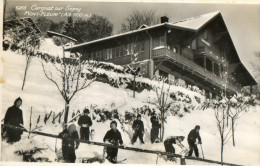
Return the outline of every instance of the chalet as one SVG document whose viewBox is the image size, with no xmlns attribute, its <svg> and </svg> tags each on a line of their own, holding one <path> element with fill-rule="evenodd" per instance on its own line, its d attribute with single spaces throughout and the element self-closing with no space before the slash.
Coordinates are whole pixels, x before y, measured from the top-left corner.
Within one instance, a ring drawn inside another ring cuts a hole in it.
<svg viewBox="0 0 260 166">
<path fill-rule="evenodd" d="M 139 29 L 132 31 L 111 36 L 88 42 L 75 45 L 67 49 L 67 51 L 77 52 L 81 52 L 84 59 L 92 59 L 100 61 L 105 61 L 120 65 L 139 64 L 143 75 L 152 79 L 156 75 L 163 76 L 176 81 L 182 84 L 194 85 L 202 89 L 204 93 L 211 97 L 224 91 L 230 94 L 241 91 L 241 87 L 256 85 L 256 82 L 247 70 L 240 60 L 222 16 L 220 12 L 214 12 L 171 23 L 167 17 L 161 17 L 161 23 L 156 25 L 150 26 L 143 25 Z"/>
</svg>

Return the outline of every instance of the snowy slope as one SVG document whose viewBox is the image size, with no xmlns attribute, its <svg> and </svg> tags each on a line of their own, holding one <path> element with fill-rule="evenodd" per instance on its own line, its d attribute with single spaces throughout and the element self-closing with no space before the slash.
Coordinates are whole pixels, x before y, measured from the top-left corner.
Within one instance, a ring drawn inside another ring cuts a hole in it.
<svg viewBox="0 0 260 166">
<path fill-rule="evenodd" d="M 33 58 L 29 71 L 24 91 L 21 91 L 22 81 L 25 63 L 25 57 L 10 51 L 5 51 L 3 55 L 4 63 L 4 69 L 3 74 L 5 81 L 3 88 L 2 110 L 1 114 L 3 118 L 8 107 L 12 105 L 14 100 L 19 96 L 23 99 L 23 103 L 22 108 L 24 116 L 25 127 L 29 126 L 30 110 L 32 106 L 33 114 L 32 123 L 34 128 L 35 127 L 38 116 L 53 111 L 57 113 L 64 109 L 64 101 L 56 88 L 43 74 L 41 66 L 37 58 Z M 90 105 L 97 105 L 97 108 L 106 109 L 110 110 L 114 108 L 118 109 L 119 113 L 123 115 L 125 111 L 130 111 L 134 108 L 139 108 L 145 105 L 149 105 L 151 109 L 156 107 L 148 103 L 155 96 L 154 92 L 145 90 L 141 93 L 137 93 L 136 99 L 132 97 L 132 91 L 121 88 L 114 88 L 107 84 L 99 82 L 94 82 L 90 87 L 78 93 L 71 102 L 70 117 L 73 111 L 81 110 L 86 107 L 90 107 Z M 237 146 L 233 148 L 231 139 L 225 147 L 224 156 L 224 161 L 240 164 L 251 165 L 260 163 L 260 145 L 259 141 L 260 135 L 260 107 L 258 106 L 240 118 L 236 133 L 236 140 Z M 193 111 L 182 118 L 169 116 L 165 128 L 165 136 L 182 135 L 186 136 L 189 132 L 197 124 L 201 126 L 201 135 L 203 143 L 203 149 L 206 158 L 220 161 L 220 144 L 217 131 L 214 120 L 214 111 L 210 109 L 203 111 L 199 110 Z M 2 154 L 19 149 L 24 149 L 36 146 L 49 147 L 46 154 L 41 154 L 44 156 L 54 156 L 55 143 L 56 139 L 38 136 L 33 137 L 32 141 L 28 139 L 28 133 L 23 133 L 23 140 L 11 146 L 2 141 Z M 149 154 L 128 151 L 126 150 L 119 150 L 119 159 L 128 158 L 124 163 L 134 164 L 138 163 L 142 164 L 147 163 L 152 164 L 156 163 L 157 156 Z M 163 143 L 155 144 L 149 144 L 151 123 L 148 116 L 143 116 L 143 120 L 146 128 L 144 140 L 146 144 L 141 146 L 138 141 L 132 146 L 147 149 L 151 149 L 164 151 Z M 75 152 L 78 158 L 85 157 L 93 157 L 97 156 L 101 157 L 103 152 L 103 147 L 81 144 L 79 149 Z M 94 141 L 102 142 L 105 134 L 109 127 L 110 120 L 103 123 L 99 123 L 94 121 L 92 129 L 96 130 L 95 133 Z M 42 120 L 37 126 L 43 126 L 39 131 L 57 134 L 62 131 L 61 125 L 57 123 L 53 124 L 49 121 L 45 126 Z M 131 125 L 123 125 L 128 132 L 124 132 L 119 124 L 118 128 L 122 134 L 124 142 L 127 146 L 131 146 L 130 141 L 132 134 Z M 2 161 L 22 161 L 21 157 L 13 155 L 2 155 Z M 161 156 L 158 160 L 158 164 L 175 164 L 172 162 L 166 162 Z M 189 164 L 209 164 L 204 162 L 185 161 Z M 186 93 L 194 94 L 186 89 L 178 89 Z M 57 140 L 57 148 L 59 149 L 61 145 L 60 140 Z M 183 144 L 188 147 L 186 139 Z M 52 162 L 56 158 L 50 158 Z M 177 148 L 177 152 L 181 150 Z"/>
</svg>

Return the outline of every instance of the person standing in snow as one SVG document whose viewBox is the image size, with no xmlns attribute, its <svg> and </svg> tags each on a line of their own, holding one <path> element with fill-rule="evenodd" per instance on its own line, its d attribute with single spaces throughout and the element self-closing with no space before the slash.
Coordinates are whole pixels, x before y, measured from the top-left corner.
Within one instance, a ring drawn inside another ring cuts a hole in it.
<svg viewBox="0 0 260 166">
<path fill-rule="evenodd" d="M 82 117 L 81 115 L 78 121 L 78 125 L 81 126 L 80 131 L 80 138 L 83 140 L 89 140 L 89 136 L 90 130 L 89 132 L 89 127 L 92 126 L 92 121 L 90 117 L 88 115 L 90 111 L 88 111 L 90 110 L 86 108 L 84 111 L 84 115 Z"/>
<path fill-rule="evenodd" d="M 14 105 L 8 108 L 8 109 L 5 115 L 4 122 L 5 125 L 10 125 L 15 127 L 19 127 L 21 128 L 24 122 L 23 121 L 23 113 L 20 107 L 22 104 L 22 100 L 19 96 L 14 102 Z M 4 127 L 3 130 L 6 136 L 7 141 L 8 143 L 12 143 L 20 141 L 21 137 L 21 136 L 23 132 L 22 130 L 18 130 L 6 127 Z"/>
<path fill-rule="evenodd" d="M 196 125 L 194 129 L 192 129 L 188 135 L 188 142 L 190 149 L 188 156 L 190 156 L 188 157 L 192 156 L 193 151 L 195 151 L 195 154 L 198 159 L 199 155 L 197 144 L 200 143 L 198 144 L 202 144 L 201 138 L 199 133 L 200 129 L 200 126 L 198 125 Z M 196 141 L 198 138 L 198 143 Z"/>
<path fill-rule="evenodd" d="M 76 158 L 75 151 L 79 146 L 79 141 L 74 141 L 76 138 L 76 140 L 79 139 L 78 132 L 76 130 L 76 126 L 73 124 L 72 124 L 67 128 L 69 129 L 65 129 L 59 134 L 59 138 L 62 138 L 62 150 L 63 160 L 67 163 L 75 163 Z M 72 140 L 65 140 L 67 139 L 74 139 Z"/>
<path fill-rule="evenodd" d="M 116 121 L 112 121 L 110 124 L 110 128 L 111 128 L 105 135 L 103 139 L 104 143 L 111 144 L 116 146 L 120 145 L 119 144 L 124 146 L 123 143 L 122 137 L 120 132 L 118 131 L 117 127 L 117 123 Z M 112 163 L 117 163 L 117 160 L 118 148 L 110 147 L 106 147 L 107 157 L 108 160 Z"/>
<path fill-rule="evenodd" d="M 185 140 L 183 139 L 186 137 L 182 136 L 170 136 L 172 137 L 167 137 L 164 142 L 164 145 L 166 152 L 173 153 L 175 154 L 175 149 L 173 145 L 174 144 L 178 145 L 184 152 L 186 150 L 184 146 L 181 142 Z M 175 161 L 175 157 L 169 156 L 167 156 L 167 160 L 174 161 Z"/>
<path fill-rule="evenodd" d="M 132 143 L 133 145 L 136 141 L 138 136 L 142 144 L 144 144 L 143 138 L 144 132 L 144 125 L 141 119 L 141 115 L 139 114 L 138 113 L 137 120 L 136 119 L 133 123 L 132 129 L 133 127 L 134 133 L 132 141 Z"/>
<path fill-rule="evenodd" d="M 160 124 L 158 119 L 155 113 L 154 113 L 151 118 L 150 120 L 152 124 L 151 135 L 151 143 L 154 143 L 156 140 L 157 138 L 158 140 L 159 130 L 161 128 L 161 124 Z"/>
</svg>

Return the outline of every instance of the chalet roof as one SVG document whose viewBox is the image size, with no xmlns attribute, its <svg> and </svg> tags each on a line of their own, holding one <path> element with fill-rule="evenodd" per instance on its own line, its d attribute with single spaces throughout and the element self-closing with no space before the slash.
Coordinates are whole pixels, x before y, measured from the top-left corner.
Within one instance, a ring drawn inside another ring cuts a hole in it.
<svg viewBox="0 0 260 166">
<path fill-rule="evenodd" d="M 162 23 L 150 26 L 146 26 L 142 25 L 139 29 L 123 33 L 118 34 L 103 38 L 75 45 L 70 48 L 66 49 L 66 50 L 79 48 L 80 47 L 95 43 L 111 39 L 119 37 L 130 34 L 136 33 L 142 31 L 149 30 L 158 27 L 162 26 L 166 26 L 177 29 L 183 29 L 193 31 L 198 31 L 211 20 L 221 13 L 219 12 L 214 12 L 190 18 L 182 20 L 172 23 Z"/>
<path fill-rule="evenodd" d="M 216 12 L 214 12 L 198 16 L 189 18 L 172 23 L 173 25 L 178 27 L 191 29 L 197 31 L 205 25 L 210 21 L 220 14 L 220 12 L 218 11 Z"/>
</svg>

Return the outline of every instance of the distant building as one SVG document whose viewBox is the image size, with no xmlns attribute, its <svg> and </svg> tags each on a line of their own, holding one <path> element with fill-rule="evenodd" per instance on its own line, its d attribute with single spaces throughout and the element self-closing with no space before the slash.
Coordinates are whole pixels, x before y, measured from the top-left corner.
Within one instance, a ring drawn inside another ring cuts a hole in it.
<svg viewBox="0 0 260 166">
<path fill-rule="evenodd" d="M 160 75 L 179 82 L 183 84 L 195 85 L 201 89 L 210 97 L 225 91 L 230 94 L 240 91 L 243 86 L 249 86 L 256 85 L 256 82 L 241 62 L 238 55 L 222 16 L 220 12 L 215 12 L 190 18 L 176 22 L 170 23 L 167 17 L 161 17 L 161 23 L 156 25 L 150 26 L 144 25 L 136 30 L 84 43 L 73 46 L 67 49 L 73 52 L 81 52 L 84 59 L 91 59 L 111 62 L 115 64 L 122 65 L 132 64 L 136 57 L 133 55 L 137 55 L 137 60 L 145 77 L 151 78 L 155 75 Z"/>
</svg>

